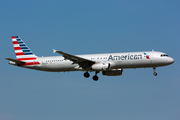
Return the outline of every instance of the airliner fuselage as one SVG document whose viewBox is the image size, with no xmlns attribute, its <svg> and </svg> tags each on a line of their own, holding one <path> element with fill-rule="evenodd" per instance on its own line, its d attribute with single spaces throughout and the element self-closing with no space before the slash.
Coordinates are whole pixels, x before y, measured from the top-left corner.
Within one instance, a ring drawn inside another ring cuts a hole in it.
<svg viewBox="0 0 180 120">
<path fill-rule="evenodd" d="M 172 64 L 174 61 L 174 59 L 170 57 L 166 54 L 162 52 L 152 51 L 135 52 L 115 53 L 98 54 L 78 55 L 73 55 L 60 51 L 54 50 L 54 52 L 56 52 L 62 55 L 62 56 L 40 57 L 38 57 L 32 53 L 32 52 L 22 40 L 20 37 L 16 36 L 12 36 L 12 39 L 17 59 L 5 58 L 10 61 L 9 63 L 16 66 L 28 68 L 37 70 L 53 72 L 77 71 L 86 71 L 83 75 L 87 78 L 90 76 L 88 72 L 91 71 L 89 72 L 95 71 L 95 76 L 93 76 L 93 80 L 97 81 L 98 79 L 97 72 L 98 74 L 101 70 L 103 75 L 111 76 L 115 76 L 122 75 L 123 69 L 132 68 L 144 68 L 151 67 L 154 69 L 154 73 L 153 73 L 156 77 L 157 73 L 155 71 L 156 67 L 166 66 Z"/>
<path fill-rule="evenodd" d="M 120 53 L 115 53 L 99 54 L 81 55 L 76 55 L 76 56 L 84 58 L 90 60 L 96 61 L 96 63 L 99 63 L 103 65 L 110 63 L 112 65 L 111 69 L 117 69 L 134 68 L 138 68 L 155 67 L 159 67 L 168 65 L 172 63 L 173 63 L 174 60 L 170 57 L 168 57 L 165 53 L 152 51 L 146 51 L 148 52 L 138 52 Z M 53 56 L 51 57 L 37 57 L 37 59 L 40 63 L 40 64 L 33 67 L 33 69 L 37 69 L 39 70 L 56 72 L 69 71 L 80 71 L 78 70 L 87 71 L 79 66 L 78 64 L 73 64 L 73 62 L 69 60 L 64 58 L 63 56 Z M 99 69 L 99 71 L 103 71 L 103 67 Z M 91 71 L 97 71 L 92 69 Z M 146 53 L 146 55 L 143 54 Z M 148 55 L 148 57 L 147 59 L 147 55 Z"/>
</svg>

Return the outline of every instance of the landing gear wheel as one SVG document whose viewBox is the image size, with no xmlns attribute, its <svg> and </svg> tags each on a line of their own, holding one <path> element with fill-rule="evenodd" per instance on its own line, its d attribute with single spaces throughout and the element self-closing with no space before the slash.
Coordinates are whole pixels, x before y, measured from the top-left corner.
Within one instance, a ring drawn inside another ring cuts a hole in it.
<svg viewBox="0 0 180 120">
<path fill-rule="evenodd" d="M 94 75 L 93 78 L 94 81 L 97 81 L 99 79 L 97 75 Z"/>
<path fill-rule="evenodd" d="M 155 76 L 157 76 L 157 73 L 155 72 L 152 74 Z"/>
<path fill-rule="evenodd" d="M 156 71 L 156 67 L 153 67 L 154 72 L 153 75 L 156 76 L 157 76 L 157 73 L 154 71 Z"/>
<path fill-rule="evenodd" d="M 88 72 L 85 72 L 84 75 L 84 77 L 88 78 L 90 75 Z"/>
</svg>

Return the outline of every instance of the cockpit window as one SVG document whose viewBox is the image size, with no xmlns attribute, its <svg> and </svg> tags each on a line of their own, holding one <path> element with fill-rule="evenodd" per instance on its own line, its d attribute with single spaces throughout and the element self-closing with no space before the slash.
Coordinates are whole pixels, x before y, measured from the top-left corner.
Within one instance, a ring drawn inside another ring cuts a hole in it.
<svg viewBox="0 0 180 120">
<path fill-rule="evenodd" d="M 168 55 L 166 54 L 161 54 L 161 57 L 168 57 Z"/>
</svg>

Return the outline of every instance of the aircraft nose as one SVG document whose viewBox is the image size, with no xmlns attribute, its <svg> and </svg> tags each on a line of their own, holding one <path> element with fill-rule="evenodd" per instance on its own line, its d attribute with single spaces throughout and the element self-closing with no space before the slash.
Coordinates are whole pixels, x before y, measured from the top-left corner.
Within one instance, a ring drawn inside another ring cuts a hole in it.
<svg viewBox="0 0 180 120">
<path fill-rule="evenodd" d="M 168 60 L 169 65 L 170 64 L 174 63 L 174 59 L 170 57 Z"/>
</svg>

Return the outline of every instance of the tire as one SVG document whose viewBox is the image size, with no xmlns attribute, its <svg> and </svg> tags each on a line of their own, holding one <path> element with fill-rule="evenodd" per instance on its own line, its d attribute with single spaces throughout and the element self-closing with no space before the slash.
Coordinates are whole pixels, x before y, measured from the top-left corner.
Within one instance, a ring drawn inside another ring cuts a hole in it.
<svg viewBox="0 0 180 120">
<path fill-rule="evenodd" d="M 84 75 L 84 77 L 88 78 L 90 75 L 88 72 L 85 72 Z"/>
<path fill-rule="evenodd" d="M 157 73 L 155 72 L 152 74 L 155 76 L 157 76 Z"/>
<path fill-rule="evenodd" d="M 94 77 L 93 75 L 93 80 L 95 81 L 99 81 L 97 80 L 99 79 L 97 75 L 95 75 Z"/>
</svg>

